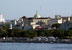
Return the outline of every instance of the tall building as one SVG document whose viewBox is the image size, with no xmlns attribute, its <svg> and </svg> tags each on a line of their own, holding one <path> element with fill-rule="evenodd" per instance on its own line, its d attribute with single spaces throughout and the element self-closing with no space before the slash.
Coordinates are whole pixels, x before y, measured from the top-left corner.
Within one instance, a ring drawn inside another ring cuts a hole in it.
<svg viewBox="0 0 72 50">
<path fill-rule="evenodd" d="M 1 22 L 5 23 L 5 19 L 4 19 L 2 14 L 0 14 L 0 24 Z"/>
</svg>

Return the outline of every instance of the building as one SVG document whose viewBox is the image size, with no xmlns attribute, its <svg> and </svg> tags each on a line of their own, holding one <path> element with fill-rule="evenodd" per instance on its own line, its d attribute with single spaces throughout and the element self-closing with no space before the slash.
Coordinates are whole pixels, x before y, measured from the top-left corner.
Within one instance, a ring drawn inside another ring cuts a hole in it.
<svg viewBox="0 0 72 50">
<path fill-rule="evenodd" d="M 4 19 L 2 14 L 0 14 L 0 23 L 5 23 L 6 22 L 5 19 Z"/>
<path fill-rule="evenodd" d="M 41 17 L 38 13 L 37 11 L 35 15 L 33 16 L 35 17 L 26 18 L 28 17 L 24 16 L 21 18 L 20 19 L 22 22 L 24 26 L 24 30 L 28 30 L 26 28 L 28 27 L 29 30 L 30 27 L 30 30 L 32 26 L 32 29 L 36 29 L 37 27 L 41 27 L 41 28 L 46 26 L 47 24 L 48 26 L 48 20 L 50 20 L 50 18 L 44 17 L 46 18 Z"/>
<path fill-rule="evenodd" d="M 20 20 L 14 19 L 16 20 L 11 20 L 9 21 L 10 25 L 10 29 L 22 29 L 22 24 L 23 26 L 22 22 L 18 21 Z"/>
<path fill-rule="evenodd" d="M 33 16 L 35 17 L 30 17 L 24 16 L 17 20 L 11 20 L 10 23 L 11 23 L 10 27 L 14 29 L 21 29 L 26 30 L 30 30 L 34 29 L 32 30 L 39 29 L 57 29 L 55 27 L 53 28 L 50 27 L 54 24 L 60 23 L 58 24 L 65 24 L 66 23 L 67 25 L 66 21 L 72 21 L 72 17 L 63 17 L 60 15 L 55 15 L 55 18 L 45 17 L 41 17 L 37 11 L 35 15 Z"/>
<path fill-rule="evenodd" d="M 60 24 L 64 23 L 62 22 L 62 18 L 58 19 L 54 19 L 48 20 L 48 24 L 51 25 L 58 23 Z"/>
<path fill-rule="evenodd" d="M 72 28 L 72 22 L 67 22 L 69 21 L 66 22 L 62 24 L 61 23 L 60 29 L 66 30 L 70 30 L 68 29 Z"/>
<path fill-rule="evenodd" d="M 72 21 L 72 17 L 70 16 L 63 17 L 60 15 L 55 15 L 55 18 L 53 18 L 49 20 L 48 21 L 49 29 L 51 29 L 51 26 L 54 24 L 58 24 L 56 23 L 61 24 L 61 29 L 66 29 L 66 30 L 72 27 L 71 25 Z M 69 25 L 69 26 L 68 27 L 68 25 Z"/>
<path fill-rule="evenodd" d="M 70 30 L 68 29 L 72 28 L 72 18 L 70 17 L 68 17 L 67 21 L 62 24 L 61 23 L 60 29 L 66 30 Z"/>
</svg>

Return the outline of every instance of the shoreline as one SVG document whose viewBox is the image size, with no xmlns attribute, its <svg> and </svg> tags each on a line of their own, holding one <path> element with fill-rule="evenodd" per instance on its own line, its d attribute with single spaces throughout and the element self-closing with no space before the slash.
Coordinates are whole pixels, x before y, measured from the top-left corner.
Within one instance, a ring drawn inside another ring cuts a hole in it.
<svg viewBox="0 0 72 50">
<path fill-rule="evenodd" d="M 40 42 L 28 41 L 22 41 L 24 42 L 18 41 L 0 41 L 0 43 L 44 43 L 55 44 L 72 44 L 72 42 Z"/>
<path fill-rule="evenodd" d="M 20 38 L 16 37 L 7 37 L 5 38 L 1 38 L 0 41 L 2 43 L 61 43 L 68 44 L 72 44 L 72 39 L 57 39 L 53 37 L 49 39 L 48 39 L 44 37 L 31 39 L 30 38 L 26 38 L 18 37 Z M 42 39 L 41 40 L 41 38 L 42 38 Z"/>
</svg>

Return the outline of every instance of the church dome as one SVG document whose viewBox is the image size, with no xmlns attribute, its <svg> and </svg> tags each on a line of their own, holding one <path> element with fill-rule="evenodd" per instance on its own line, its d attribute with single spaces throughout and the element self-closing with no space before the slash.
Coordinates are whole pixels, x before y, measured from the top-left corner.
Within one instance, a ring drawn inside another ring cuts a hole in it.
<svg viewBox="0 0 72 50">
<path fill-rule="evenodd" d="M 34 17 L 35 18 L 40 18 L 41 17 L 38 13 L 37 11 Z"/>
</svg>

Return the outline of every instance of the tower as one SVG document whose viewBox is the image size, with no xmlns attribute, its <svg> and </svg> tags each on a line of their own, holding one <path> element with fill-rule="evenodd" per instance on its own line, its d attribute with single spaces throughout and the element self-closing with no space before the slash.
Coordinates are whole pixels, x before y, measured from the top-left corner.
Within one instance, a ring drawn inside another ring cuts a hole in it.
<svg viewBox="0 0 72 50">
<path fill-rule="evenodd" d="M 8 29 L 12 29 L 12 24 L 10 22 L 10 28 Z"/>
<path fill-rule="evenodd" d="M 2 14 L 0 14 L 0 22 L 4 22 L 5 24 L 5 19 L 4 19 Z"/>
<path fill-rule="evenodd" d="M 15 25 L 17 25 L 17 20 L 15 19 L 14 23 L 15 21 Z"/>
</svg>

